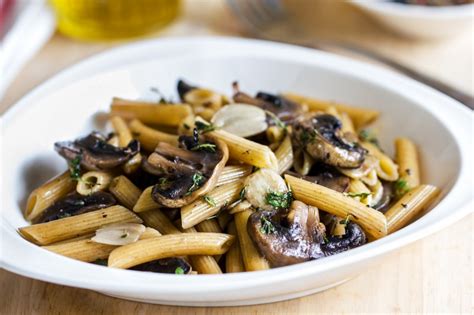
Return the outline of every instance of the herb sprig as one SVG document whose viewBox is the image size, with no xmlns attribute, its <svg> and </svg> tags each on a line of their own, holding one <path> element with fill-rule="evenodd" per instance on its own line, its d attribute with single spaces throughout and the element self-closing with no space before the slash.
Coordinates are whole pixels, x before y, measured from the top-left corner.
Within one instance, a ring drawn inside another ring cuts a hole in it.
<svg viewBox="0 0 474 315">
<path fill-rule="evenodd" d="M 182 275 L 184 274 L 184 269 L 181 267 L 177 267 L 175 270 L 175 274 Z"/>
<path fill-rule="evenodd" d="M 69 166 L 70 176 L 73 180 L 78 181 L 81 179 L 81 163 L 82 157 L 83 156 L 79 155 L 71 161 Z"/>
<path fill-rule="evenodd" d="M 203 144 L 198 144 L 191 148 L 191 151 L 206 151 L 211 153 L 215 153 L 216 151 L 217 146 L 215 144 L 209 143 L 201 143 Z"/>
<path fill-rule="evenodd" d="M 271 234 L 276 232 L 276 228 L 275 227 L 272 223 L 271 221 L 264 217 L 261 217 L 261 222 L 260 232 L 263 234 Z"/>
<path fill-rule="evenodd" d="M 217 127 L 211 123 L 210 124 L 206 124 L 206 123 L 200 121 L 196 121 L 195 123 L 195 127 L 196 127 L 200 134 L 202 134 L 216 130 Z"/>
<path fill-rule="evenodd" d="M 273 208 L 278 209 L 288 209 L 293 199 L 293 196 L 291 191 L 289 191 L 284 193 L 276 192 L 271 192 L 267 193 L 266 198 L 266 203 L 272 206 Z"/>
<path fill-rule="evenodd" d="M 409 186 L 408 182 L 404 179 L 399 178 L 395 183 L 394 181 L 394 192 L 395 198 L 399 199 L 400 198 L 404 195 L 411 189 Z"/>
<path fill-rule="evenodd" d="M 203 198 L 203 200 L 207 202 L 210 206 L 214 207 L 218 206 L 217 205 L 215 201 L 213 197 L 212 199 L 212 197 L 208 195 L 204 195 Z"/>
<path fill-rule="evenodd" d="M 191 194 L 193 191 L 197 190 L 204 180 L 204 176 L 200 173 L 198 172 L 193 174 L 192 179 L 193 184 L 192 185 L 188 190 L 189 191 L 185 194 L 187 195 Z"/>
<path fill-rule="evenodd" d="M 364 199 L 371 195 L 371 193 L 362 192 L 358 193 L 351 192 L 347 193 L 344 193 L 346 196 L 354 198 L 360 197 L 358 198 Z"/>
</svg>

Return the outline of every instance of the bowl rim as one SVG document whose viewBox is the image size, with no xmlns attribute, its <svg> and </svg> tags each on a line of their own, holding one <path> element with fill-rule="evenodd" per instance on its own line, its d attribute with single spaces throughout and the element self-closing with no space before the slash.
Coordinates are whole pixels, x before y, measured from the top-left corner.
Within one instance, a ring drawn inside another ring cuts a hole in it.
<svg viewBox="0 0 474 315">
<path fill-rule="evenodd" d="M 433 208 L 452 207 L 454 211 L 444 220 L 433 221 L 428 214 L 401 230 L 382 239 L 345 253 L 319 260 L 263 271 L 234 274 L 177 277 L 173 275 L 154 274 L 132 271 L 126 271 L 84 263 L 49 252 L 21 238 L 14 227 L 9 225 L 4 218 L 1 223 L 2 243 L 3 254 L 1 260 L 2 267 L 12 272 L 45 281 L 66 285 L 103 291 L 117 292 L 117 285 L 122 288 L 118 291 L 135 292 L 154 292 L 176 294 L 176 300 L 187 301 L 191 299 L 186 294 L 244 290 L 258 286 L 282 283 L 286 281 L 305 278 L 344 267 L 348 268 L 352 264 L 377 257 L 428 235 L 456 221 L 471 212 L 473 202 L 469 190 L 471 169 L 472 141 L 466 137 L 454 137 L 460 149 L 461 163 L 459 175 L 450 192 Z M 205 36 L 201 37 L 165 38 L 142 41 L 114 48 L 91 57 L 63 70 L 34 89 L 7 110 L 1 118 L 2 129 L 34 100 L 47 95 L 56 88 L 62 88 L 75 81 L 111 70 L 114 65 L 136 61 L 138 51 L 160 51 L 165 54 L 173 54 L 176 47 L 199 45 L 232 45 L 236 47 L 264 50 L 270 54 L 287 53 L 294 59 L 314 58 L 319 63 L 328 62 L 330 68 L 336 71 L 350 65 L 351 72 L 356 71 L 367 78 L 377 78 L 378 84 L 396 83 L 397 91 L 412 99 L 416 99 L 419 106 L 428 106 L 423 102 L 432 99 L 432 108 L 424 107 L 439 117 L 444 116 L 444 122 L 451 133 L 464 132 L 469 128 L 469 118 L 473 113 L 454 100 L 432 89 L 401 75 L 376 66 L 327 53 L 285 44 L 238 38 Z M 54 261 L 61 264 L 64 268 L 37 270 L 34 264 L 24 264 L 17 258 L 21 256 L 26 257 L 42 257 L 42 261 Z M 70 277 L 67 270 L 75 270 L 85 273 L 87 277 Z"/>
<path fill-rule="evenodd" d="M 474 3 L 469 4 L 445 6 L 436 7 L 419 5 L 410 5 L 388 1 L 382 0 L 373 0 L 369 1 L 365 0 L 351 0 L 351 3 L 362 8 L 372 11 L 378 12 L 379 14 L 390 15 L 401 17 L 424 18 L 430 18 L 440 20 L 449 20 L 461 18 L 474 17 Z"/>
</svg>

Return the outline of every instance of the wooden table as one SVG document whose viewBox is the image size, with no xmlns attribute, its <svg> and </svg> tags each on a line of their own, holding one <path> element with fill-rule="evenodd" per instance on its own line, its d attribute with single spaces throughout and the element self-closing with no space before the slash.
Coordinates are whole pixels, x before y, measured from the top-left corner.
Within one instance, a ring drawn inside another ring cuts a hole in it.
<svg viewBox="0 0 474 315">
<path fill-rule="evenodd" d="M 321 293 L 294 300 L 266 305 L 231 308 L 195 308 L 162 306 L 131 302 L 108 297 L 91 291 L 66 287 L 29 279 L 4 271 L 0 271 L 1 287 L 0 314 L 219 314 L 332 313 L 473 313 L 473 241 L 474 215 L 470 215 L 446 229 L 387 256 L 380 265 L 365 272 L 349 282 Z M 297 1 L 292 10 L 305 13 L 301 23 L 311 23 L 311 35 L 354 42 L 386 54 L 445 81 L 473 94 L 473 78 L 472 67 L 473 45 L 468 33 L 440 42 L 422 42 L 405 39 L 383 28 L 346 3 L 326 0 L 318 3 L 309 9 L 309 1 Z M 93 44 L 73 41 L 56 34 L 33 60 L 29 62 L 8 90 L 0 106 L 0 113 L 4 111 L 32 88 L 62 69 L 82 59 L 119 43 Z M 226 12 L 222 1 L 189 0 L 182 18 L 157 36 L 207 35 L 211 34 L 239 36 L 243 35 L 235 22 Z"/>
</svg>

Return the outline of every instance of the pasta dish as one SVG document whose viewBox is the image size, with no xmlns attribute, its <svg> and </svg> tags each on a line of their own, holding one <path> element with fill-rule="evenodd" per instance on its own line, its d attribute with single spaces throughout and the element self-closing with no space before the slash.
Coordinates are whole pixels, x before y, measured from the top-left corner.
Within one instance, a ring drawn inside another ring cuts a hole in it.
<svg viewBox="0 0 474 315">
<path fill-rule="evenodd" d="M 375 129 L 368 127 L 380 114 L 374 110 L 325 101 L 290 93 L 274 94 L 259 91 L 254 97 L 242 91 L 237 82 L 232 84 L 232 97 L 179 80 L 177 86 L 179 102 L 165 98 L 154 88 L 160 99 L 155 102 L 112 98 L 109 117 L 111 132 L 107 134 L 94 131 L 75 140 L 55 142 L 54 149 L 67 161 L 68 169 L 31 192 L 23 214 L 32 224 L 19 229 L 19 233 L 27 240 L 49 251 L 81 261 L 116 268 L 172 274 L 215 274 L 262 270 L 321 259 L 359 247 L 397 231 L 422 215 L 439 194 L 439 188 L 420 183 L 420 168 L 416 144 L 408 138 L 401 137 L 394 140 L 395 154 L 393 160 L 380 146 Z"/>
</svg>

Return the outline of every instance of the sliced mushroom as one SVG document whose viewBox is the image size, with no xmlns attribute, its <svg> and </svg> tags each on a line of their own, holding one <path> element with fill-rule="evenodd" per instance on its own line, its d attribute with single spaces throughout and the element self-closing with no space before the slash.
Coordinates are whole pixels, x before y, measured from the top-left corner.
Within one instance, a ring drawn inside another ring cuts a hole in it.
<svg viewBox="0 0 474 315">
<path fill-rule="evenodd" d="M 296 146 L 304 148 L 314 159 L 336 167 L 349 168 L 356 168 L 361 166 L 365 159 L 367 151 L 357 143 L 347 141 L 343 136 L 341 132 L 342 123 L 335 117 L 328 114 L 320 114 L 312 116 L 303 116 L 293 123 L 293 135 L 292 139 Z"/>
<path fill-rule="evenodd" d="M 180 147 L 176 147 L 166 143 L 160 143 L 152 154 L 148 158 L 146 163 L 145 170 L 152 173 L 157 176 L 158 181 L 154 186 L 152 192 L 152 197 L 156 202 L 165 207 L 172 208 L 178 208 L 188 204 L 205 194 L 214 188 L 218 178 L 228 159 L 228 149 L 225 143 L 208 135 L 199 137 L 196 130 L 193 136 L 181 136 L 179 139 Z"/>
<path fill-rule="evenodd" d="M 272 210 L 276 208 L 269 203 L 269 193 L 283 196 L 288 193 L 288 188 L 282 177 L 275 171 L 263 168 L 246 177 L 245 184 L 245 197 L 253 207 L 265 210 Z"/>
<path fill-rule="evenodd" d="M 258 211 L 253 213 L 249 218 L 247 226 L 248 232 L 261 253 L 270 263 L 274 267 L 289 265 L 324 257 L 319 245 L 323 238 L 324 229 L 319 223 L 318 213 L 316 208 L 310 207 L 299 201 L 294 201 L 291 206 L 288 216 L 284 217 L 276 211 Z"/>
<path fill-rule="evenodd" d="M 83 138 L 72 141 L 59 142 L 55 143 L 55 150 L 68 161 L 78 160 L 81 166 L 88 170 L 99 170 L 112 169 L 125 163 L 140 151 L 139 141 L 133 140 L 124 148 L 115 147 L 107 142 L 107 138 L 96 132 L 92 132 L 91 134 Z"/>
<path fill-rule="evenodd" d="M 346 251 L 350 249 L 358 247 L 365 244 L 367 240 L 364 232 L 361 227 L 357 223 L 350 222 L 345 225 L 345 234 L 341 236 L 328 236 L 326 242 L 321 244 L 321 248 L 325 256 L 329 256 Z"/>
<path fill-rule="evenodd" d="M 178 93 L 182 101 L 193 106 L 195 112 L 202 112 L 204 109 L 209 108 L 213 110 L 218 110 L 225 102 L 225 97 L 222 95 L 211 90 L 194 86 L 188 84 L 182 80 L 179 80 L 177 87 Z"/>
<path fill-rule="evenodd" d="M 114 224 L 107 225 L 97 230 L 95 236 L 91 240 L 97 243 L 112 245 L 116 245 L 120 246 L 130 244 L 136 242 L 145 231 L 145 226 L 141 224 L 133 223 L 120 223 Z"/>
<path fill-rule="evenodd" d="M 304 179 L 310 182 L 316 183 L 339 192 L 347 192 L 349 188 L 350 182 L 349 178 L 337 172 L 333 168 L 325 167 L 317 168 L 315 169 L 319 170 L 315 173 L 316 174 L 303 176 L 295 172 L 288 171 L 284 173 L 300 178 Z"/>
<path fill-rule="evenodd" d="M 129 268 L 132 270 L 152 272 L 160 273 L 177 274 L 189 274 L 192 270 L 190 265 L 187 261 L 182 258 L 163 258 L 165 259 L 160 259 L 134 266 L 135 267 Z"/>
<path fill-rule="evenodd" d="M 386 181 L 382 182 L 383 191 L 382 196 L 378 202 L 373 208 L 383 213 L 385 213 L 389 208 L 390 202 L 391 204 L 393 194 L 392 185 L 390 182 L 384 182 Z"/>
<path fill-rule="evenodd" d="M 111 194 L 104 192 L 97 192 L 90 195 L 84 196 L 76 193 L 70 194 L 59 200 L 46 209 L 34 223 L 42 223 L 76 215 L 112 206 L 116 204 L 116 200 Z"/>
</svg>

